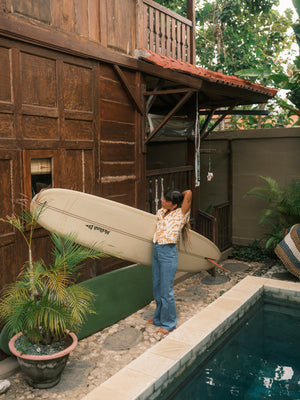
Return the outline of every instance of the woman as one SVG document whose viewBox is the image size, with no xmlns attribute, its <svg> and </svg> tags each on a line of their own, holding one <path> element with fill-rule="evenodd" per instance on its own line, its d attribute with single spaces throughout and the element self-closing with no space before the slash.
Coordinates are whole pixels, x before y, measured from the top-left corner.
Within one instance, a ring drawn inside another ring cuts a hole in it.
<svg viewBox="0 0 300 400">
<path fill-rule="evenodd" d="M 191 190 L 187 190 L 182 193 L 178 191 L 174 190 L 168 192 L 165 196 L 162 202 L 162 207 L 157 213 L 157 224 L 155 233 L 153 239 L 153 259 L 152 263 L 153 295 L 157 305 L 154 316 L 148 322 L 160 327 L 158 331 L 163 334 L 167 334 L 176 327 L 177 321 L 173 284 L 178 264 L 178 257 L 176 245 L 182 230 L 186 231 L 190 213 L 192 194 Z"/>
</svg>

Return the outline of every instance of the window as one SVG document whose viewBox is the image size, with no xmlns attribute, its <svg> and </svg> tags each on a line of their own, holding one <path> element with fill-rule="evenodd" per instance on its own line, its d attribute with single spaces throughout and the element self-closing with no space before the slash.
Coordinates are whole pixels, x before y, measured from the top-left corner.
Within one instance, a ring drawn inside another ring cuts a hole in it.
<svg viewBox="0 0 300 400">
<path fill-rule="evenodd" d="M 39 192 L 43 189 L 53 187 L 57 184 L 57 180 L 56 175 L 58 170 L 57 165 L 58 159 L 57 154 L 57 150 L 23 150 L 23 181 L 24 193 L 25 197 L 29 200 L 33 197 Z"/>
<path fill-rule="evenodd" d="M 52 158 L 32 158 L 30 166 L 31 170 L 31 185 L 32 197 L 43 189 L 49 188 L 53 186 L 52 162 Z"/>
</svg>

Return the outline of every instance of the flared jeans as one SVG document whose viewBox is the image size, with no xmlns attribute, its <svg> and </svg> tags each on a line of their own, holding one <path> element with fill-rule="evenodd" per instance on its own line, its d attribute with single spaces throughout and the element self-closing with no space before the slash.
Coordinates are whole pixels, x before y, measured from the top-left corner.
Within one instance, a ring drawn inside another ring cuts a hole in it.
<svg viewBox="0 0 300 400">
<path fill-rule="evenodd" d="M 157 305 L 153 319 L 154 324 L 169 331 L 173 330 L 176 326 L 177 322 L 176 308 L 175 304 L 173 284 L 178 264 L 178 256 L 176 244 L 168 244 L 160 245 L 156 243 L 153 246 L 152 274 L 153 286 L 153 295 Z"/>
</svg>

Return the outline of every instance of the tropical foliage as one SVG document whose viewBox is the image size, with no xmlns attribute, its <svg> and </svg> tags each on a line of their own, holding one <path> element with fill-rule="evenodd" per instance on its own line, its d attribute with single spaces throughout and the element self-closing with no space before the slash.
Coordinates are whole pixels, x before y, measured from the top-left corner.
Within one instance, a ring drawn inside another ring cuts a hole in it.
<svg viewBox="0 0 300 400">
<path fill-rule="evenodd" d="M 230 129 L 238 128 L 273 127 L 278 127 L 292 124 L 291 115 L 298 115 L 299 95 L 299 61 L 291 62 L 295 55 L 292 50 L 292 45 L 295 40 L 289 31 L 292 25 L 297 36 L 296 30 L 300 31 L 299 24 L 293 24 L 292 18 L 293 10 L 286 10 L 283 16 L 273 7 L 279 5 L 279 0 L 202 0 L 196 2 L 196 41 L 197 63 L 203 67 L 229 74 L 233 74 L 256 81 L 265 85 L 289 90 L 288 100 L 284 101 L 280 98 L 268 108 L 272 115 L 265 118 L 232 116 Z M 155 0 L 182 15 L 186 16 L 186 0 Z M 293 0 L 296 8 L 299 4 L 299 0 Z M 255 106 L 250 109 L 260 109 Z"/>
<path fill-rule="evenodd" d="M 0 305 L 0 317 L 7 326 L 10 335 L 20 332 L 32 343 L 49 344 L 60 340 L 67 335 L 67 329 L 76 333 L 88 314 L 94 312 L 93 305 L 94 294 L 82 284 L 74 285 L 83 262 L 90 258 L 100 258 L 103 254 L 94 249 L 89 249 L 77 244 L 71 235 L 66 237 L 54 233 L 50 234 L 53 245 L 53 262 L 48 266 L 41 260 L 33 260 L 32 251 L 32 238 L 40 213 L 43 212 L 43 207 L 38 207 L 32 211 L 23 211 L 21 216 L 7 217 L 4 221 L 9 223 L 21 233 L 28 247 L 29 255 L 29 260 L 25 263 L 17 281 L 6 286 L 3 290 Z"/>
<path fill-rule="evenodd" d="M 279 185 L 275 179 L 268 177 L 261 177 L 267 186 L 261 187 L 255 187 L 248 192 L 247 195 L 253 195 L 261 198 L 267 202 L 267 208 L 263 209 L 259 219 L 259 223 L 266 224 L 270 229 L 266 237 L 267 237 L 266 248 L 275 247 L 284 237 L 288 228 L 300 221 L 300 179 L 292 179 L 286 188 L 281 189 Z"/>
<path fill-rule="evenodd" d="M 215 1 L 205 0 L 197 12 L 197 54 L 200 64 L 211 69 L 215 69 L 227 74 L 232 74 L 241 69 L 268 66 L 270 69 L 282 71 L 282 65 L 276 62 L 279 55 L 284 49 L 290 48 L 292 42 L 286 33 L 292 22 L 290 13 L 286 16 L 282 16 L 276 11 L 272 9 L 272 6 L 278 4 L 278 0 L 260 1 L 253 1 L 245 0 L 241 1 L 231 0 L 227 0 Z"/>
<path fill-rule="evenodd" d="M 246 246 L 237 245 L 233 246 L 233 248 L 229 258 L 250 262 L 257 261 L 255 262 L 272 263 L 277 259 L 277 257 L 273 250 L 263 248 L 260 241 L 255 240 Z"/>
<path fill-rule="evenodd" d="M 300 125 L 300 56 L 297 56 L 291 64 L 286 72 L 284 71 L 272 70 L 268 65 L 257 68 L 238 71 L 236 74 L 243 77 L 252 77 L 262 80 L 268 80 L 272 84 L 281 89 L 287 90 L 287 101 L 277 97 L 277 104 L 284 109 L 288 111 L 288 116 L 295 115 L 299 116 L 297 124 Z M 293 0 L 298 16 L 298 21 L 292 25 L 297 42 L 300 50 L 300 0 Z"/>
<path fill-rule="evenodd" d="M 292 24 L 292 11 L 287 11 L 285 15 L 281 15 L 273 7 L 279 4 L 279 0 L 203 0 L 196 2 L 196 32 L 197 62 L 202 66 L 228 74 L 232 74 L 241 69 L 267 66 L 271 69 L 282 71 L 281 63 L 277 62 L 279 54 L 283 51 L 291 48 L 292 40 L 287 32 Z M 159 3 L 186 17 L 186 0 L 155 0 Z"/>
</svg>

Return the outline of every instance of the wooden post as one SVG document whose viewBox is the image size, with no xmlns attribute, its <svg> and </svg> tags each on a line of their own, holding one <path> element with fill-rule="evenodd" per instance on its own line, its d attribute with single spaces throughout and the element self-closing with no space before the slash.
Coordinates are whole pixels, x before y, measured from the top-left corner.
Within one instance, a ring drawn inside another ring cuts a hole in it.
<svg viewBox="0 0 300 400">
<path fill-rule="evenodd" d="M 229 216 L 230 230 L 229 234 L 230 238 L 230 242 L 232 243 L 232 225 L 233 227 L 232 220 L 233 199 L 233 169 L 232 148 L 232 140 L 228 140 L 228 200 L 230 204 L 229 205 Z"/>
<path fill-rule="evenodd" d="M 196 60 L 196 47 L 195 36 L 196 38 L 195 31 L 195 0 L 186 0 L 187 2 L 187 18 L 192 21 L 192 26 L 190 36 L 191 34 L 190 43 L 190 63 L 195 64 Z"/>
<path fill-rule="evenodd" d="M 145 30 L 144 23 L 144 5 L 143 0 L 137 0 L 136 7 L 136 49 L 140 49 L 145 47 L 144 38 L 144 28 Z"/>
<path fill-rule="evenodd" d="M 146 154 L 144 150 L 144 140 L 146 133 L 146 124 L 145 115 L 141 115 L 140 113 L 136 113 L 136 120 L 137 122 L 135 135 L 136 141 L 136 175 L 137 179 L 136 184 L 136 198 L 135 202 L 138 209 L 146 210 L 147 200 L 147 194 L 148 186 L 147 188 L 146 167 Z M 136 85 L 136 90 L 140 95 L 140 101 L 143 102 L 143 107 L 145 110 L 145 99 L 142 93 L 144 92 L 146 84 L 142 73 L 137 72 L 135 81 Z"/>
</svg>

